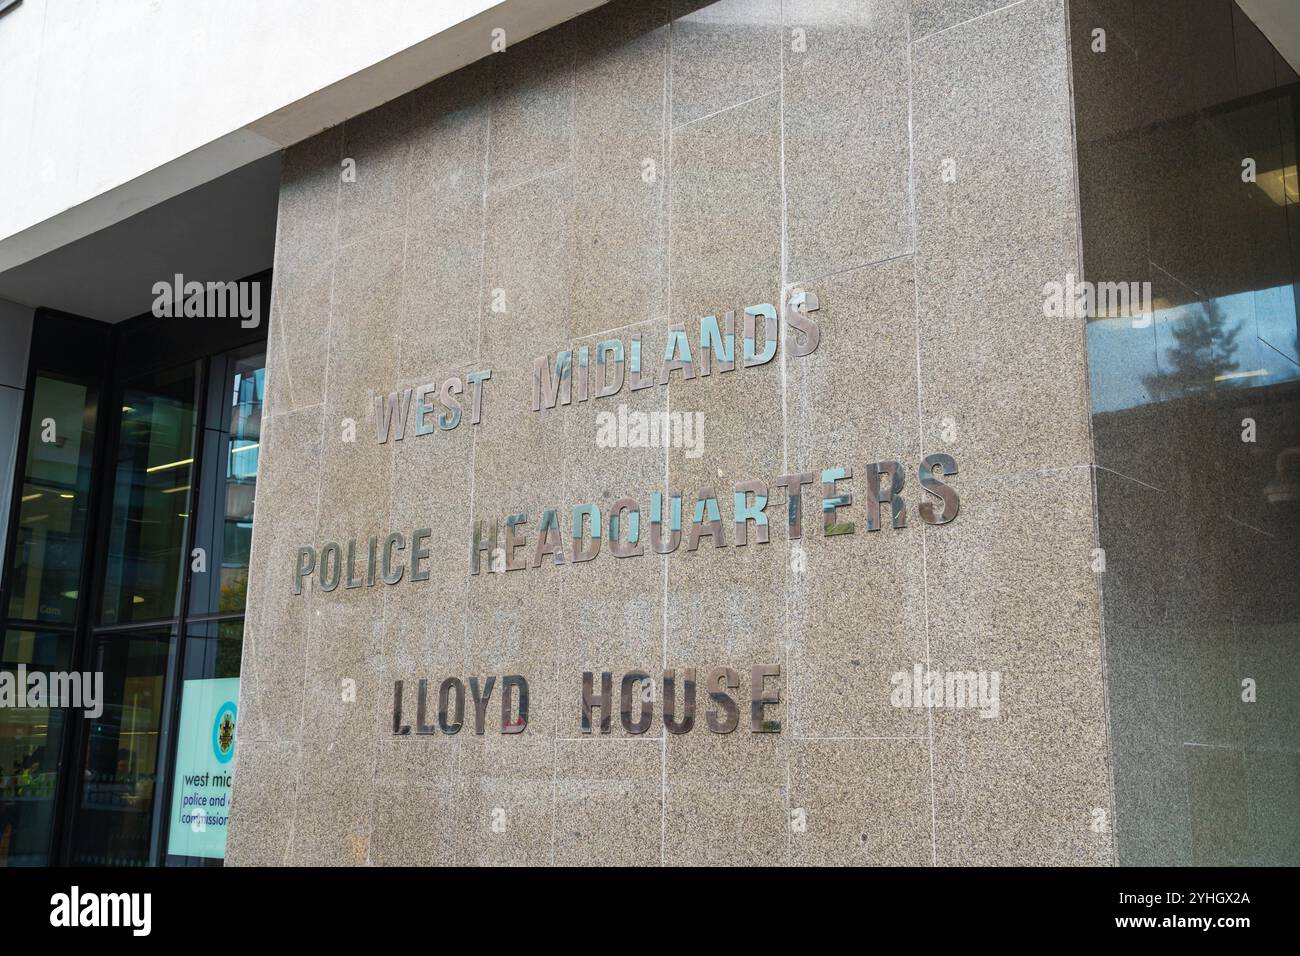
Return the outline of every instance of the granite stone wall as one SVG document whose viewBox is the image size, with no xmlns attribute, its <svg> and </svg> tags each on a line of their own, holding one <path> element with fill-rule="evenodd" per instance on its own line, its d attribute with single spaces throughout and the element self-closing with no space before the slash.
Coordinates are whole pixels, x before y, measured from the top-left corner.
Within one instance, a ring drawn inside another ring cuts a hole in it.
<svg viewBox="0 0 1300 956">
<path fill-rule="evenodd" d="M 268 376 L 244 658 L 229 864 L 1107 864 L 1113 856 L 1085 335 L 1082 324 L 1044 319 L 1043 284 L 1080 272 L 1068 33 L 1064 0 L 718 0 L 618 0 L 294 146 L 284 157 Z M 531 547 L 542 507 L 568 507 L 663 491 L 717 488 L 726 505 L 736 481 L 851 466 L 856 533 L 825 537 L 814 496 L 804 498 L 804 539 L 789 540 L 783 494 L 773 491 L 771 540 L 736 548 L 725 509 L 727 547 L 470 575 L 472 522 L 528 512 Z M 795 284 L 817 295 L 820 347 L 802 358 L 783 344 L 770 364 L 536 412 L 529 410 L 535 357 L 640 333 L 653 352 L 671 324 L 774 301 Z M 417 679 L 526 675 L 531 709 L 524 733 L 393 735 L 393 683 L 403 681 L 409 723 Z M 582 734 L 582 671 L 622 673 L 692 667 L 700 677 L 697 727 L 687 735 L 665 734 L 660 699 L 648 733 Z M 429 580 L 293 594 L 297 549 L 429 528 Z M 374 396 L 490 367 L 481 424 L 380 444 L 373 435 Z M 891 676 L 915 667 L 1000 674 L 999 711 L 894 706 Z M 701 450 L 599 446 L 599 414 L 627 411 L 701 413 Z M 887 459 L 906 465 L 907 528 L 864 529 L 865 466 Z M 942 526 L 920 520 L 916 465 L 939 451 L 956 459 L 960 515 Z M 722 736 L 705 729 L 704 675 L 723 664 L 741 674 L 739 730 Z M 777 733 L 749 732 L 750 666 L 779 664 Z"/>
</svg>

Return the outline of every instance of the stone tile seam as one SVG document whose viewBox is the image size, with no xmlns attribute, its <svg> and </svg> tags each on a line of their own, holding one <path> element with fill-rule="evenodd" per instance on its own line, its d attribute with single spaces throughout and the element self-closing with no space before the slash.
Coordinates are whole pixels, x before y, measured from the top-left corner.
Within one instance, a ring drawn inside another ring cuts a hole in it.
<svg viewBox="0 0 1300 956">
<path fill-rule="evenodd" d="M 1156 261 L 1152 259 L 1148 258 L 1148 264 L 1149 268 L 1158 270 L 1171 280 L 1175 282 L 1188 292 L 1199 299 L 1205 297 L 1203 290 L 1197 288 Z"/>
<path fill-rule="evenodd" d="M 401 277 L 398 288 L 399 316 L 402 296 L 407 284 L 410 236 L 410 218 L 413 144 L 410 137 L 406 136 L 402 171 L 406 186 L 402 207 L 402 254 Z M 374 843 L 375 821 L 375 792 L 379 774 L 378 744 L 376 744 L 372 773 L 370 825 L 366 840 L 366 865 L 373 865 L 371 854 Z M 390 455 L 388 521 L 392 525 L 393 500 L 398 488 L 398 455 Z M 381 632 L 380 647 L 380 657 L 382 658 L 389 622 L 389 605 L 388 594 L 384 592 L 380 605 Z M 400 341 L 395 341 L 393 348 L 394 368 L 400 367 L 402 352 Z M 380 713 L 377 700 L 374 718 L 377 727 Z"/>
<path fill-rule="evenodd" d="M 486 260 L 488 235 L 488 216 L 491 170 L 492 140 L 494 129 L 490 107 L 487 112 L 484 136 L 482 189 L 480 199 L 480 258 L 477 282 L 479 293 L 475 355 L 481 355 L 484 329 Z M 468 673 L 471 641 L 471 589 L 465 587 L 462 606 L 462 673 Z M 473 520 L 477 498 L 477 452 L 479 436 L 477 428 L 470 443 L 469 494 L 469 519 Z M 447 788 L 449 797 L 454 794 L 456 783 L 462 778 L 461 748 L 457 747 Z M 489 91 L 491 74 L 496 65 L 489 64 Z"/>
<path fill-rule="evenodd" d="M 1240 526 L 1264 536 L 1277 539 L 1278 535 L 1263 530 L 1229 515 L 1229 520 Z"/>
<path fill-rule="evenodd" d="M 913 71 L 910 6 L 905 24 L 908 109 L 907 118 L 908 140 L 908 227 L 914 247 L 912 254 L 911 273 L 913 291 L 913 322 L 919 445 L 923 447 L 925 438 L 924 385 L 920 320 L 920 285 L 917 273 L 915 247 L 918 234 L 917 224 L 915 160 L 916 156 L 914 118 L 915 95 Z M 933 714 L 927 709 L 927 745 L 930 803 L 930 819 L 931 865 L 937 865 L 937 807 L 935 777 Z M 925 639 L 926 668 L 928 673 L 931 666 L 927 535 L 923 527 L 921 537 L 923 620 Z"/>
<path fill-rule="evenodd" d="M 1158 493 L 1167 493 L 1168 489 L 1159 488 L 1118 471 L 1095 463 L 1092 467 L 1096 470 L 1108 473 L 1129 482 Z M 1256 527 L 1229 514 L 1227 519 L 1242 527 L 1267 537 L 1276 538 L 1275 534 Z M 1094 517 L 1099 513 L 1094 499 Z"/>
<path fill-rule="evenodd" d="M 781 91 L 779 86 L 767 92 L 743 100 L 672 127 L 671 131 L 675 133 L 693 125 L 709 120 L 732 110 L 737 109 L 774 95 L 780 96 Z"/>
<path fill-rule="evenodd" d="M 854 264 L 810 278 L 796 280 L 792 283 L 782 282 L 782 292 L 793 285 L 812 286 L 821 281 L 884 265 L 901 259 L 916 258 L 919 253 L 914 248 L 882 258 Z M 602 336 L 610 336 L 655 323 L 672 323 L 672 313 L 660 313 L 655 315 L 636 319 L 619 326 L 575 336 L 567 336 L 561 346 L 566 346 L 574 342 Z M 337 247 L 335 256 L 362 243 L 378 239 L 399 231 L 406 232 L 406 226 L 393 226 L 377 231 Z M 482 290 L 485 266 L 486 222 L 483 231 L 484 237 L 480 268 L 479 338 L 481 343 L 483 319 Z M 268 421 L 273 417 L 323 404 L 322 402 L 313 402 L 275 411 L 266 416 Z M 562 166 L 530 182 L 564 170 Z M 410 237 L 403 235 L 404 245 Z M 666 241 L 665 250 L 670 245 Z M 475 360 L 464 364 L 474 364 Z"/>
<path fill-rule="evenodd" d="M 931 39 L 961 28 L 965 28 L 979 21 L 998 14 L 1027 2 L 1042 2 L 1042 0 L 1014 0 L 1014 1 L 986 12 L 925 35 L 909 42 L 913 45 L 923 43 Z M 909 34 L 910 32 L 910 16 L 909 18 Z"/>
<path fill-rule="evenodd" d="M 485 195 L 489 202 L 495 201 L 514 191 L 560 173 L 573 172 L 575 160 L 572 154 L 569 160 L 549 167 L 542 172 L 523 180 L 494 188 L 486 191 Z M 569 139 L 573 140 L 572 134 Z"/>
<path fill-rule="evenodd" d="M 776 39 L 778 47 L 777 67 L 778 154 L 778 176 L 781 202 L 780 217 L 778 291 L 779 305 L 783 306 L 786 298 L 789 264 L 789 210 L 785 137 L 785 69 L 786 1 L 779 0 Z M 782 613 L 782 644 L 790 698 L 787 708 L 792 724 L 798 721 L 802 674 L 793 670 L 790 664 L 790 570 L 788 565 L 781 571 L 785 582 Z M 781 398 L 782 472 L 788 471 L 789 450 L 788 349 L 781 349 L 779 370 Z M 785 837 L 785 862 L 788 863 L 793 851 L 793 830 L 788 824 L 791 811 L 791 771 L 788 753 L 785 758 L 785 780 L 783 800 L 787 823 Z"/>
<path fill-rule="evenodd" d="M 670 255 L 672 236 L 671 170 L 672 164 L 672 74 L 674 29 L 672 0 L 667 0 L 668 28 L 664 51 L 664 94 L 661 109 L 661 148 L 663 152 L 665 183 L 660 192 L 661 233 L 663 237 L 664 253 L 661 257 L 661 268 L 663 303 L 671 312 L 672 294 L 672 273 Z M 660 831 L 660 866 L 666 865 L 667 829 L 667 800 L 668 780 L 667 737 L 661 739 L 660 766 L 660 806 L 661 810 Z M 667 562 L 663 562 L 661 568 L 661 660 L 664 670 L 667 664 L 669 620 L 669 573 Z M 664 488 L 670 483 L 669 449 L 664 447 Z M 671 415 L 671 388 L 664 398 L 666 412 Z"/>
<path fill-rule="evenodd" d="M 1154 486 L 1128 475 L 1110 468 L 1094 463 L 1093 467 L 1097 470 L 1106 472 L 1154 491 L 1163 493 L 1167 490 Z"/>
<path fill-rule="evenodd" d="M 915 147 L 914 116 L 914 93 L 910 5 L 908 15 L 904 19 L 904 54 L 906 62 L 907 104 L 907 225 L 911 248 L 881 262 L 910 257 L 910 274 L 913 290 L 913 348 L 916 371 L 915 388 L 919 443 L 924 441 L 924 380 L 921 374 L 920 306 L 916 258 L 917 253 Z M 932 716 L 927 712 L 926 735 L 928 788 L 930 793 L 930 846 L 932 864 L 936 851 L 934 748 Z M 926 665 L 928 670 L 931 661 L 929 635 L 927 546 L 925 532 L 922 528 L 921 541 L 922 569 L 922 607 Z"/>
<path fill-rule="evenodd" d="M 1300 368 L 1300 364 L 1288 354 L 1280 350 L 1261 336 L 1255 336 L 1259 341 L 1285 359 Z"/>
<path fill-rule="evenodd" d="M 577 74 L 576 63 L 577 53 L 575 49 L 569 64 L 570 93 L 569 100 L 569 168 L 576 166 L 577 136 Z M 556 838 L 556 815 L 559 780 L 559 748 L 558 734 L 552 745 L 552 792 L 551 835 L 549 852 L 551 865 L 555 866 Z M 567 268 L 566 303 L 572 304 L 574 293 L 575 269 Z M 559 689 L 559 656 L 557 643 L 553 649 L 552 668 L 552 684 Z M 562 596 L 569 583 L 563 580 L 560 586 L 562 595 L 560 608 L 556 612 L 560 627 L 564 627 L 564 610 L 568 603 Z M 561 464 L 561 479 L 563 488 L 569 487 L 569 461 L 567 456 Z M 570 309 L 565 308 L 565 340 L 572 338 Z M 566 242 L 571 245 L 573 239 L 572 224 L 566 208 Z M 568 422 L 566 422 L 566 439 L 568 431 Z"/>
</svg>

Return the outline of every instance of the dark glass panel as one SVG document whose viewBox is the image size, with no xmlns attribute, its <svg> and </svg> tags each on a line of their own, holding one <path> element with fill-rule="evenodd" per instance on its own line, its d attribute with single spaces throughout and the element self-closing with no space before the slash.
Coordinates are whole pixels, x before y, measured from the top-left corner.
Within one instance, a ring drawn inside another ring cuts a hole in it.
<svg viewBox="0 0 1300 956">
<path fill-rule="evenodd" d="M 1102 23 L 1093 7 L 1072 4 L 1084 279 L 1091 282 L 1151 283 L 1151 309 L 1096 317 L 1088 327 L 1099 536 L 1106 559 L 1102 585 L 1118 860 L 1127 865 L 1295 865 L 1300 862 L 1300 764 L 1294 731 L 1300 724 L 1300 586 L 1300 351 L 1297 347 L 1300 220 L 1295 128 L 1300 87 L 1231 0 L 1148 0 L 1134 7 L 1132 47 L 1115 43 L 1103 57 L 1087 50 L 1090 30 Z"/>
<path fill-rule="evenodd" d="M 124 389 L 101 619 L 105 625 L 170 618 L 178 615 L 181 580 L 187 556 L 185 552 L 193 491 L 196 399 L 198 365 L 193 363 L 159 373 Z"/>
<path fill-rule="evenodd" d="M 195 622 L 190 623 L 187 628 L 184 674 L 185 680 L 239 677 L 244 629 L 244 620 Z"/>
<path fill-rule="evenodd" d="M 93 667 L 104 672 L 104 708 L 100 718 L 87 721 L 80 741 L 82 780 L 77 797 L 71 862 L 75 864 L 128 866 L 149 864 L 161 734 L 163 729 L 164 689 L 174 645 L 172 631 L 156 629 L 129 633 L 118 632 L 96 635 L 93 639 Z"/>
<path fill-rule="evenodd" d="M 98 395 L 95 388 L 40 375 L 36 380 L 30 420 L 27 453 L 9 581 L 8 618 L 71 626 L 74 622 L 79 595 L 83 545 L 86 534 Z"/>
<path fill-rule="evenodd" d="M 208 411 L 209 428 L 204 431 L 205 480 L 200 492 L 196 546 L 206 549 L 206 572 L 192 574 L 190 615 L 241 613 L 245 609 L 255 494 L 260 452 L 261 415 L 265 380 L 265 355 L 260 345 L 213 360 L 211 402 L 221 403 Z"/>
<path fill-rule="evenodd" d="M 65 726 L 65 713 L 62 708 L 14 706 L 0 707 L 0 866 L 49 865 L 55 812 L 55 803 Z M 66 672 L 70 664 L 72 637 L 67 634 L 12 630 L 4 632 L 0 650 L 0 670 L 16 678 L 21 672 L 25 678 L 33 671 Z"/>
</svg>

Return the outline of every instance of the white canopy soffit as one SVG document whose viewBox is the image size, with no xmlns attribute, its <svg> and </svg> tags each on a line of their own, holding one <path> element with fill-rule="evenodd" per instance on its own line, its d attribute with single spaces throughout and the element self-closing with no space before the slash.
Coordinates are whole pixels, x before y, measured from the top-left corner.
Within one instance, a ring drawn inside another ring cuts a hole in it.
<svg viewBox="0 0 1300 956">
<path fill-rule="evenodd" d="M 231 0 L 218 4 L 165 4 L 157 0 L 122 0 L 96 5 L 89 27 L 84 6 L 65 0 L 26 0 L 0 18 L 0 161 L 0 272 L 14 268 L 280 150 L 490 54 L 493 30 L 502 29 L 510 45 L 603 4 L 606 0 L 260 0 Z"/>
</svg>

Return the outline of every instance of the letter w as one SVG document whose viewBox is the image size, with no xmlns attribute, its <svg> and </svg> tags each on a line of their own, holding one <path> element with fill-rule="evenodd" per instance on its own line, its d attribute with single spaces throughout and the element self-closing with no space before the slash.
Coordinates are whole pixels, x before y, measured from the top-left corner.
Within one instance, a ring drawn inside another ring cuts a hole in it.
<svg viewBox="0 0 1300 956">
<path fill-rule="evenodd" d="M 390 393 L 387 397 L 375 396 L 375 412 L 377 441 L 381 444 L 388 441 L 390 430 L 392 431 L 394 440 L 403 440 L 405 424 L 409 410 L 413 390 L 408 388 L 401 393 Z"/>
</svg>

